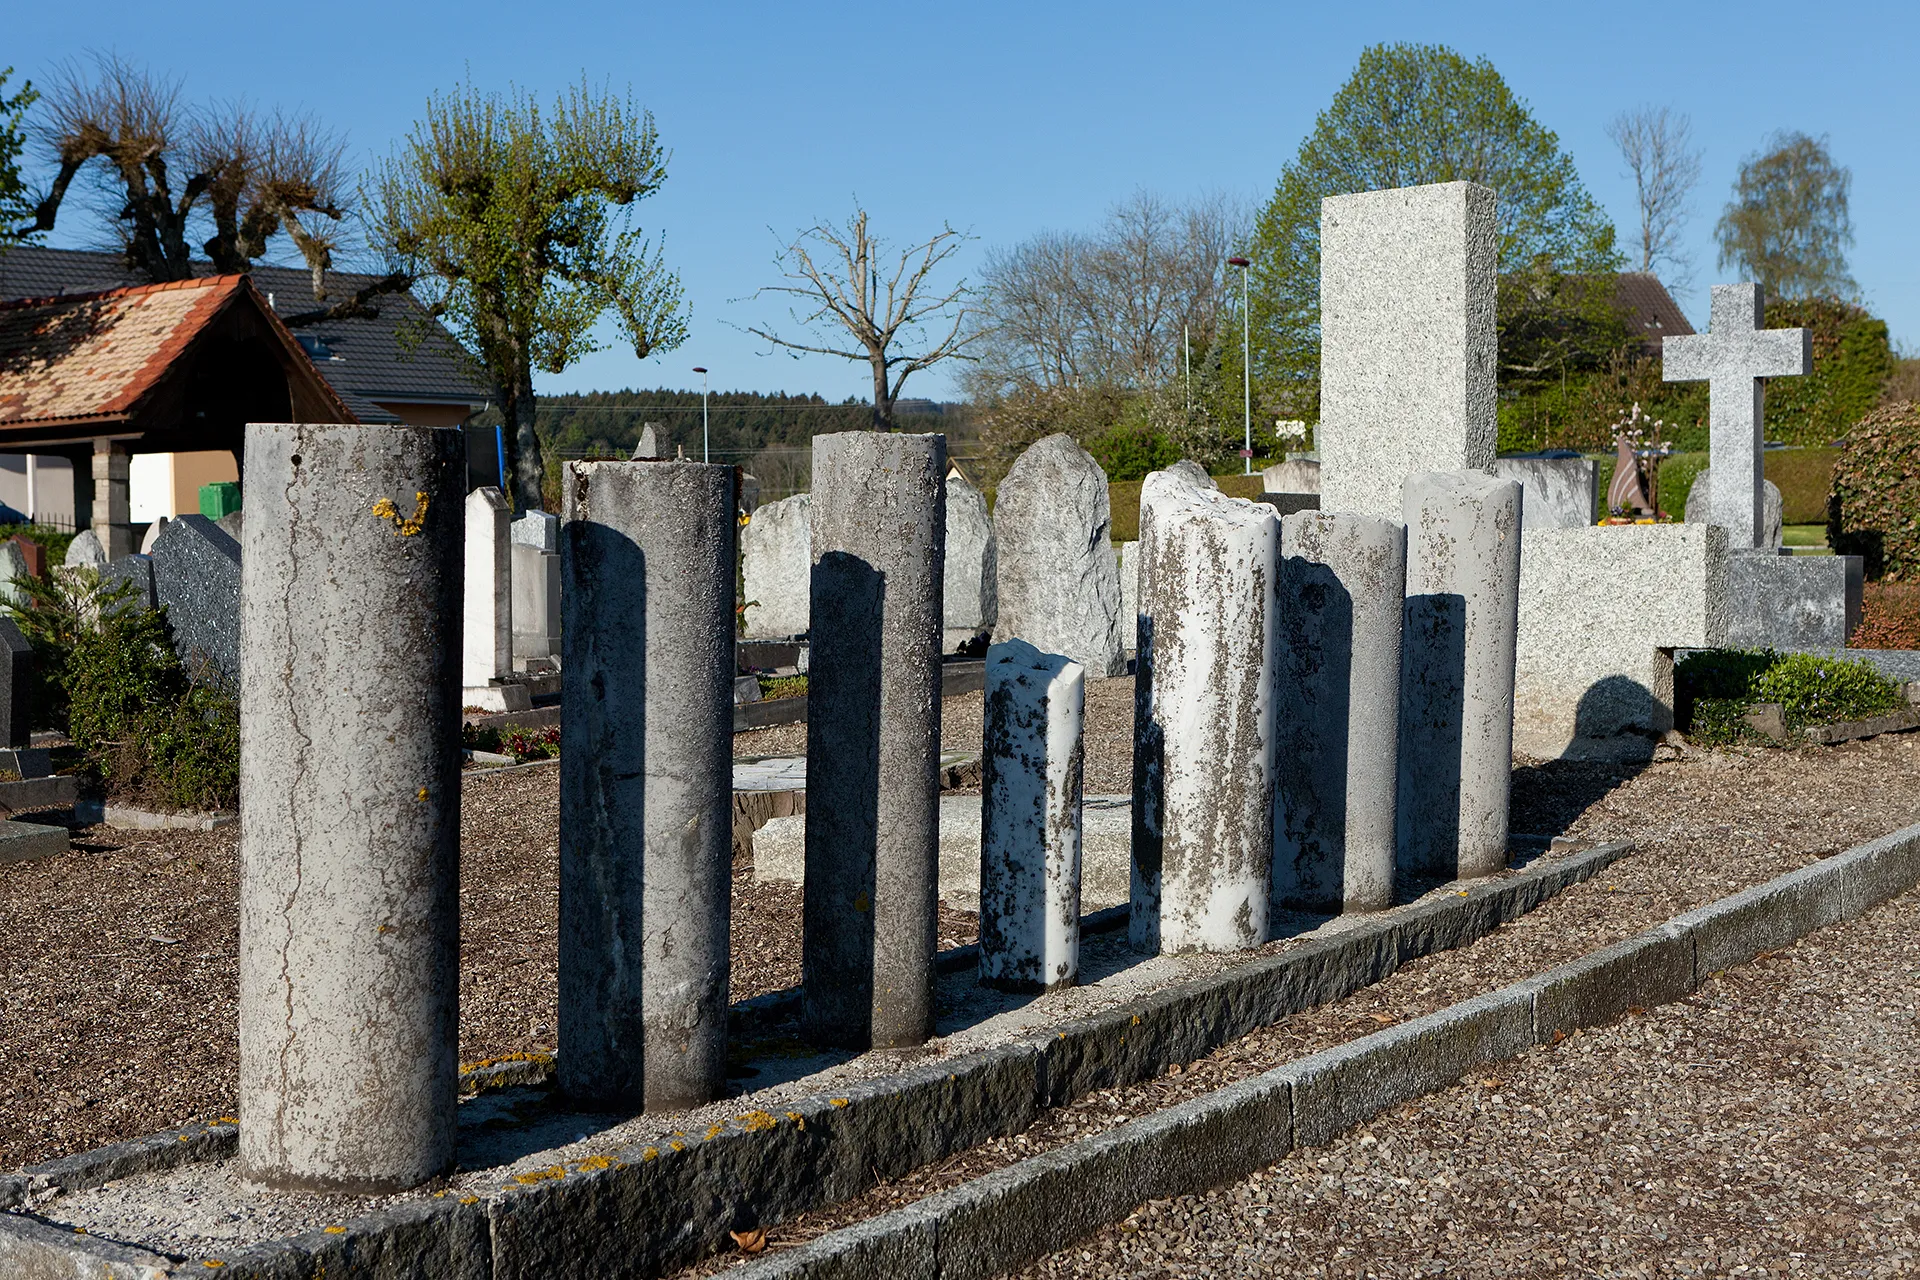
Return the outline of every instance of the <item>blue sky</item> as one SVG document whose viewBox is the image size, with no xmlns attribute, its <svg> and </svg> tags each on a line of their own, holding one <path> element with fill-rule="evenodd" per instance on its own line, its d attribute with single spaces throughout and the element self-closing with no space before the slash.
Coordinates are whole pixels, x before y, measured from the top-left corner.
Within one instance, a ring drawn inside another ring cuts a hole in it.
<svg viewBox="0 0 1920 1280">
<path fill-rule="evenodd" d="M 692 303 L 691 339 L 679 350 L 640 361 L 616 345 L 540 382 L 542 392 L 700 383 L 690 366 L 709 365 L 716 387 L 865 395 L 866 367 L 814 356 L 794 361 L 733 327 L 782 319 L 778 305 L 749 295 L 774 279 L 776 238 L 865 202 L 882 234 L 908 242 L 950 223 L 976 236 L 957 262 L 976 270 L 984 250 L 1048 228 L 1085 229 L 1139 187 L 1177 199 L 1216 189 L 1262 201 L 1365 45 L 1380 41 L 1438 42 L 1491 60 L 1542 123 L 1554 130 L 1626 237 L 1634 216 L 1633 193 L 1603 126 L 1617 111 L 1646 101 L 1689 113 L 1705 159 L 1687 240 L 1696 260 L 1696 288 L 1680 302 L 1699 323 L 1716 269 L 1711 232 L 1740 160 L 1780 127 L 1830 135 L 1834 157 L 1853 170 L 1854 272 L 1869 306 L 1890 322 L 1896 342 L 1919 347 L 1920 78 L 1912 73 L 1920 4 L 1858 3 L 1839 9 L 1761 2 L 1642 6 L 1514 4 L 1026 4 L 910 5 L 366 3 L 348 0 L 319 5 L 96 3 L 13 5 L 0 32 L 0 64 L 40 80 L 60 61 L 105 48 L 184 78 L 187 95 L 309 110 L 346 134 L 356 165 L 385 154 L 403 137 L 429 92 L 470 78 L 489 89 L 514 83 L 547 96 L 580 76 L 626 89 L 653 112 L 673 158 L 666 190 L 641 206 L 641 223 L 660 235 Z M 948 396 L 952 383 L 933 370 L 909 381 L 907 395 Z M 82 246 L 98 238 L 75 219 L 49 242 Z"/>
</svg>

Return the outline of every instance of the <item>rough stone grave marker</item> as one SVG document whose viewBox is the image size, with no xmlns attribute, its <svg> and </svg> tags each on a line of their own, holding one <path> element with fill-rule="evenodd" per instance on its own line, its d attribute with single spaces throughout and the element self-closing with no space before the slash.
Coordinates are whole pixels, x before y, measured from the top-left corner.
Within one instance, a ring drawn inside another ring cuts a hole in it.
<svg viewBox="0 0 1920 1280">
<path fill-rule="evenodd" d="M 241 545 L 206 517 L 191 513 L 171 520 L 156 541 L 149 561 L 155 601 L 167 610 L 167 623 L 182 661 L 197 679 L 212 677 L 237 688 L 240 670 L 240 618 L 242 591 Z"/>
<path fill-rule="evenodd" d="M 63 564 L 69 567 L 83 566 L 96 569 L 103 568 L 108 562 L 98 537 L 91 528 L 79 532 L 70 543 Z"/>
<path fill-rule="evenodd" d="M 984 497 L 960 474 L 950 471 L 945 482 L 947 544 L 944 577 L 944 650 L 951 653 L 991 633 L 997 619 L 997 545 Z"/>
<path fill-rule="evenodd" d="M 807 633 L 810 625 L 809 587 L 811 496 L 802 492 L 755 509 L 741 535 L 745 639 L 782 639 Z"/>
<path fill-rule="evenodd" d="M 1598 465 L 1594 459 L 1579 457 L 1555 457 L 1516 455 L 1496 458 L 1491 469 L 1496 477 L 1517 482 L 1522 487 L 1522 528 L 1585 528 L 1594 526 L 1599 518 Z"/>
<path fill-rule="evenodd" d="M 997 541 L 998 608 L 994 640 L 1023 639 L 1044 651 L 1065 655 L 1083 666 L 1091 679 L 1115 676 L 1125 672 L 1118 566 L 1111 543 L 1111 520 L 1106 476 L 1097 462 L 1068 435 L 1056 433 L 1034 444 L 1021 455 L 999 487 L 993 522 Z"/>
</svg>

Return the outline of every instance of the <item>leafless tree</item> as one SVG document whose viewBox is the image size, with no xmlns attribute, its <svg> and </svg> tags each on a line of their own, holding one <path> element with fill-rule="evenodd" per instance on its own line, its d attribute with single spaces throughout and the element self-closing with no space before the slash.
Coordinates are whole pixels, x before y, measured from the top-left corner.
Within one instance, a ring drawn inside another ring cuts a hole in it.
<svg viewBox="0 0 1920 1280">
<path fill-rule="evenodd" d="M 893 430 L 893 408 L 909 375 L 945 359 L 972 359 L 965 349 L 974 339 L 964 332 L 972 293 L 964 279 L 943 292 L 934 292 L 930 277 L 968 238 L 948 225 L 925 242 L 899 252 L 882 289 L 882 261 L 890 257 L 887 243 L 872 236 L 867 212 L 858 206 L 843 228 L 822 222 L 808 229 L 776 254 L 775 261 L 791 284 L 765 287 L 754 294 L 784 294 L 801 301 L 788 314 L 798 326 L 811 330 L 819 341 L 805 342 L 750 325 L 747 331 L 791 352 L 830 355 L 870 364 L 873 384 L 872 418 L 876 430 Z M 923 348 L 915 354 L 895 349 L 902 341 Z M 834 343 L 842 336 L 851 338 L 855 351 Z M 946 330 L 936 342 L 929 334 Z"/>
<path fill-rule="evenodd" d="M 1245 211 L 1227 197 L 1214 195 L 1182 208 L 1143 191 L 1115 207 L 1096 233 L 1044 232 L 1012 248 L 992 251 L 987 261 L 980 329 L 980 363 L 973 381 L 976 394 L 994 394 L 1022 384 L 1048 388 L 1100 385 L 1138 389 L 1168 382 L 1180 374 L 1184 341 L 1205 353 L 1231 307 L 1225 262 L 1245 230 Z"/>
<path fill-rule="evenodd" d="M 300 252 L 313 277 L 314 309 L 288 318 L 290 325 L 370 312 L 373 297 L 409 287 L 410 278 L 394 271 L 343 298 L 331 298 L 327 279 L 339 227 L 347 217 L 350 182 L 342 172 L 344 142 L 309 118 L 258 114 L 244 104 L 198 107 L 183 105 L 180 84 L 107 54 L 86 69 L 72 62 L 61 68 L 46 92 L 38 139 L 54 166 L 54 177 L 35 205 L 33 221 L 16 230 L 23 235 L 52 229 L 77 177 L 90 174 L 95 209 L 120 235 L 130 266 L 156 283 L 194 276 L 193 235 L 210 233 L 198 247 L 218 272 L 244 272 L 267 253 L 272 237 L 283 232 Z"/>
<path fill-rule="evenodd" d="M 1671 275 L 1668 283 L 1684 287 L 1692 277 L 1692 259 L 1681 247 L 1681 232 L 1689 216 L 1688 196 L 1701 177 L 1701 153 L 1692 147 L 1690 119 L 1667 108 L 1644 105 L 1619 114 L 1607 125 L 1607 134 L 1621 152 L 1636 187 L 1639 210 L 1640 272 L 1651 272 L 1663 264 Z"/>
</svg>

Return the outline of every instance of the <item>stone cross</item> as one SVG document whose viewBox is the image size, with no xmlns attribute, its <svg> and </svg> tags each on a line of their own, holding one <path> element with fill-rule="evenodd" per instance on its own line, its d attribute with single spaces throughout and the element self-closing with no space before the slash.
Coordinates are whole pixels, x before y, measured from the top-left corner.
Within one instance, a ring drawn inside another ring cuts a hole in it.
<svg viewBox="0 0 1920 1280">
<path fill-rule="evenodd" d="M 1663 378 L 1667 381 L 1709 381 L 1710 391 L 1710 450 L 1715 480 L 1709 494 L 1709 522 L 1727 527 L 1735 550 L 1764 546 L 1763 447 L 1764 377 L 1807 374 L 1811 366 L 1811 338 L 1808 329 L 1763 330 L 1764 300 L 1760 284 L 1742 283 L 1712 287 L 1709 333 L 1665 338 L 1663 348 Z"/>
</svg>

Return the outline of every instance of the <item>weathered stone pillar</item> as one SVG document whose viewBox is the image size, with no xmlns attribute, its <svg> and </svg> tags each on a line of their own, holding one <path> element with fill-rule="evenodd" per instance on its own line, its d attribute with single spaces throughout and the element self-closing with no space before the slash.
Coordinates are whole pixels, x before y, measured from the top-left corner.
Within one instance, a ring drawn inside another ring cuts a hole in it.
<svg viewBox="0 0 1920 1280">
<path fill-rule="evenodd" d="M 724 1095 L 729 977 L 735 472 L 732 467 L 680 462 L 593 462 L 568 464 L 562 545 L 563 659 L 558 1033 L 560 1085 L 570 1096 L 596 1105 L 643 1104 L 649 1111 L 689 1107 Z"/>
<path fill-rule="evenodd" d="M 512 507 L 500 489 L 477 488 L 466 499 L 464 635 L 463 640 L 463 684 L 478 689 L 512 673 L 512 596 L 510 570 Z"/>
<path fill-rule="evenodd" d="M 453 1164 L 457 1091 L 460 738 L 459 627 L 462 577 L 464 445 L 458 430 L 378 425 L 254 424 L 247 427 L 242 618 L 239 1031 L 240 1158 L 247 1177 L 277 1188 L 378 1193 L 413 1186 Z"/>
<path fill-rule="evenodd" d="M 984 985 L 1007 990 L 1043 990 L 1072 985 L 1077 981 L 1079 947 L 1084 667 L 1062 656 L 1045 654 L 1023 641 L 1011 640 L 990 648 L 985 665 L 980 926 L 980 978 Z"/>
<path fill-rule="evenodd" d="M 1403 498 L 1408 548 L 1399 779 L 1398 839 L 1401 865 L 1418 875 L 1448 879 L 1489 875 L 1506 867 L 1514 713 L 1515 666 L 1520 566 L 1521 492 L 1519 484 L 1475 471 L 1415 473 L 1404 482 Z"/>
<path fill-rule="evenodd" d="M 1108 482 L 1098 463 L 1067 434 L 1055 434 L 1038 441 L 1021 454 L 999 486 L 993 516 L 996 541 L 997 612 L 994 639 L 1018 638 L 1081 663 L 1097 679 L 1125 673 L 1124 619 L 1120 616 L 1118 568 L 1112 548 Z"/>
<path fill-rule="evenodd" d="M 122 443 L 96 438 L 92 458 L 93 495 L 91 527 L 110 562 L 135 552 L 132 535 L 130 503 L 130 457 Z"/>
<path fill-rule="evenodd" d="M 1305 511 L 1283 517 L 1280 606 L 1283 642 L 1279 659 L 1272 893 L 1274 908 L 1331 913 L 1378 910 L 1390 905 L 1394 882 L 1398 727 L 1406 536 L 1401 523 L 1355 515 Z"/>
<path fill-rule="evenodd" d="M 808 697 L 808 806 L 802 967 L 806 1032 L 817 1041 L 854 1048 L 916 1045 L 932 1034 L 937 875 L 945 445 L 945 436 L 852 432 L 815 436 L 811 514 L 811 660 Z"/>
<path fill-rule="evenodd" d="M 1154 511 L 1142 529 L 1130 941 L 1141 952 L 1227 951 L 1256 946 L 1266 940 L 1273 835 L 1273 696 L 1277 665 L 1277 578 L 1280 529 L 1273 510 L 1156 472 L 1143 487 L 1143 507 Z"/>
</svg>

